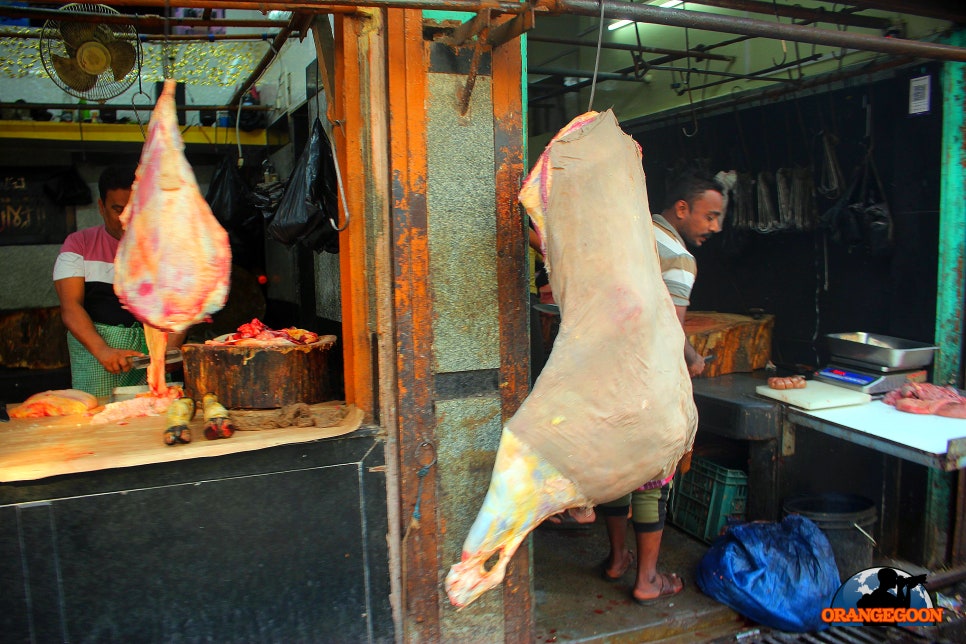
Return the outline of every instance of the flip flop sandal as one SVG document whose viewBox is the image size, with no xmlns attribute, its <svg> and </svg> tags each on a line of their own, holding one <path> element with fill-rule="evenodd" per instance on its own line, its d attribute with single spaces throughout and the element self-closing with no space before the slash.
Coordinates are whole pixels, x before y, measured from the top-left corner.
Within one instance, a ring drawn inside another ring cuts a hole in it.
<svg viewBox="0 0 966 644">
<path fill-rule="evenodd" d="M 575 517 L 570 509 L 558 513 L 550 516 L 541 523 L 540 527 L 558 530 L 577 530 L 581 529 L 588 530 L 592 527 L 593 522 L 589 521 L 580 521 Z"/>
<path fill-rule="evenodd" d="M 645 606 L 653 604 L 661 600 L 671 597 L 683 591 L 685 586 L 684 580 L 674 573 L 668 574 L 658 572 L 658 576 L 661 580 L 660 593 L 653 598 L 641 599 L 634 596 L 632 587 L 631 593 L 631 597 L 634 602 L 640 605 Z M 680 581 L 680 587 L 675 589 L 674 579 Z"/>
<path fill-rule="evenodd" d="M 625 565 L 622 569 L 619 575 L 615 576 L 608 575 L 608 560 L 606 557 L 599 565 L 600 575 L 603 580 L 609 583 L 615 583 L 620 582 L 626 573 L 631 569 L 635 562 L 635 555 L 625 550 Z"/>
</svg>

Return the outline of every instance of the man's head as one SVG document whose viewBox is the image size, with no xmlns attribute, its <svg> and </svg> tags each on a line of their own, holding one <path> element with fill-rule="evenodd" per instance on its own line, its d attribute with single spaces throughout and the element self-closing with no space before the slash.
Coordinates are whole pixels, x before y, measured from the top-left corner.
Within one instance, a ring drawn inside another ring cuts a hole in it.
<svg viewBox="0 0 966 644">
<path fill-rule="evenodd" d="M 667 206 L 662 214 L 689 245 L 700 246 L 714 233 L 720 232 L 723 220 L 723 188 L 712 176 L 697 172 L 688 172 L 677 177 L 671 185 L 668 194 Z"/>
<path fill-rule="evenodd" d="M 117 239 L 121 238 L 123 231 L 119 218 L 130 197 L 132 185 L 134 181 L 135 171 L 134 166 L 108 166 L 102 173 L 98 181 L 99 193 L 98 207 L 108 232 Z"/>
<path fill-rule="evenodd" d="M 898 575 L 892 568 L 884 567 L 877 572 L 877 576 L 880 586 L 880 588 L 889 589 L 897 587 Z"/>
</svg>

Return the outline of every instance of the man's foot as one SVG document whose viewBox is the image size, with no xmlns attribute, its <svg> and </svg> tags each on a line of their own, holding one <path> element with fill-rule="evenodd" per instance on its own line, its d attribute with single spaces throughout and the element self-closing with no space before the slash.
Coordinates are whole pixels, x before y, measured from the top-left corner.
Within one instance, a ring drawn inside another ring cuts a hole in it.
<svg viewBox="0 0 966 644">
<path fill-rule="evenodd" d="M 582 508 L 570 508 L 564 511 L 549 517 L 544 521 L 552 527 L 564 528 L 567 527 L 582 527 L 595 522 L 596 518 L 594 507 L 584 507 Z"/>
<path fill-rule="evenodd" d="M 634 563 L 635 559 L 634 555 L 630 552 L 625 550 L 622 557 L 614 561 L 609 557 L 601 563 L 601 578 L 610 583 L 615 583 L 621 580 L 621 579 Z"/>
<path fill-rule="evenodd" d="M 632 589 L 631 595 L 633 600 L 637 603 L 643 605 L 648 605 L 664 598 L 671 597 L 681 592 L 684 588 L 684 583 L 682 579 L 675 574 L 658 573 L 650 583 L 642 587 L 638 586 Z"/>
</svg>

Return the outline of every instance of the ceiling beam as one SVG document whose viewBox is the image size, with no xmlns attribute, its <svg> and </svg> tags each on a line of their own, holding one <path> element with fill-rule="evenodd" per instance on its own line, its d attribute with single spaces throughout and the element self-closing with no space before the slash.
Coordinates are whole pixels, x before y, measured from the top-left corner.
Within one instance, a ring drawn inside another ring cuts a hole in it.
<svg viewBox="0 0 966 644">
<path fill-rule="evenodd" d="M 0 17 L 52 20 L 67 22 L 90 22 L 95 21 L 108 24 L 132 24 L 146 27 L 183 26 L 267 28 L 283 28 L 288 24 L 286 20 L 252 19 L 230 19 L 166 18 L 159 15 L 108 14 L 76 11 L 64 11 L 55 9 L 0 5 Z"/>
<path fill-rule="evenodd" d="M 609 19 L 625 19 L 669 26 L 740 34 L 772 39 L 849 48 L 895 55 L 905 55 L 929 59 L 966 62 L 966 48 L 923 41 L 889 38 L 858 33 L 811 27 L 679 9 L 668 9 L 635 3 L 612 0 L 540 0 L 550 13 L 567 13 L 599 17 L 603 8 L 603 15 Z"/>
<path fill-rule="evenodd" d="M 758 0 L 688 0 L 687 6 L 698 5 L 711 6 L 733 10 L 801 20 L 883 31 L 892 25 L 889 18 L 858 15 L 849 10 L 831 11 L 821 7 L 817 8 L 807 8 L 796 5 L 788 5 Z"/>
<path fill-rule="evenodd" d="M 712 60 L 724 62 L 735 62 L 735 57 L 706 52 L 700 49 L 680 50 L 641 46 L 623 43 L 608 43 L 604 42 L 599 45 L 602 49 L 621 50 L 635 52 L 663 54 L 677 58 L 692 58 L 696 60 Z M 531 33 L 527 35 L 529 44 L 536 42 L 543 43 L 568 45 L 597 48 L 599 44 L 595 41 L 590 41 L 542 36 Z"/>
<path fill-rule="evenodd" d="M 960 0 L 849 0 L 848 4 L 859 8 L 885 11 L 951 21 L 960 24 L 966 23 L 966 8 Z"/>
<path fill-rule="evenodd" d="M 244 97 L 278 55 L 282 47 L 293 32 L 297 31 L 300 26 L 306 26 L 305 16 L 298 14 L 293 14 L 287 26 L 277 33 L 270 47 L 245 81 L 238 87 L 228 104 L 234 106 L 239 105 Z"/>
<path fill-rule="evenodd" d="M 199 0 L 190 4 L 214 8 L 248 8 L 265 12 L 271 9 L 318 13 L 332 12 L 334 8 L 387 7 L 410 9 L 438 9 L 473 12 L 484 10 L 516 14 L 528 11 L 550 14 L 568 14 L 621 19 L 678 27 L 739 34 L 763 38 L 832 46 L 897 55 L 905 55 L 928 59 L 966 62 L 966 48 L 922 41 L 869 35 L 832 29 L 825 29 L 680 9 L 668 9 L 642 4 L 617 0 L 536 0 L 535 4 L 497 0 L 329 0 L 325 2 L 298 1 L 289 3 L 227 0 Z M 171 7 L 171 0 L 112 0 L 113 5 Z M 186 0 L 175 0 L 181 7 L 190 3 Z M 936 7 L 939 3 L 935 1 L 926 3 L 928 7 Z M 920 3 L 910 2 L 910 11 Z"/>
</svg>

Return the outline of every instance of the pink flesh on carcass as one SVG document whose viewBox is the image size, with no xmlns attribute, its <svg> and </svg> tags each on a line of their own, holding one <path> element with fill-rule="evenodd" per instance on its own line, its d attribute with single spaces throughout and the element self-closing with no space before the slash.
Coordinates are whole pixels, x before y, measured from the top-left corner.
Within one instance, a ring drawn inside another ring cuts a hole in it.
<svg viewBox="0 0 966 644">
<path fill-rule="evenodd" d="M 168 79 L 151 117 L 130 200 L 121 217 L 125 229 L 115 261 L 115 291 L 123 304 L 139 320 L 164 332 L 183 331 L 221 309 L 227 299 L 231 264 L 231 253 L 227 233 L 217 221 L 199 190 L 194 174 L 183 153 L 184 144 L 178 127 L 174 99 L 175 81 Z"/>
<path fill-rule="evenodd" d="M 550 515 L 570 507 L 581 507 L 615 499 L 647 482 L 669 476 L 694 439 L 698 419 L 683 354 L 684 333 L 662 279 L 653 232 L 639 146 L 621 130 L 612 111 L 578 116 L 551 141 L 524 184 L 520 198 L 540 233 L 554 296 L 561 309 L 561 325 L 548 361 L 529 396 L 504 427 L 489 488 L 480 511 L 464 543 L 461 561 L 452 567 L 445 581 L 450 602 L 461 608 L 501 582 L 510 557 L 528 533 Z M 499 558 L 489 571 L 484 564 L 497 552 Z"/>
<path fill-rule="evenodd" d="M 181 397 L 183 393 L 180 388 L 166 388 L 165 394 L 161 395 L 151 392 L 139 395 L 135 398 L 109 403 L 99 412 L 91 418 L 91 424 L 101 424 L 112 423 L 140 416 L 155 416 L 165 413 L 173 401 Z"/>
</svg>

